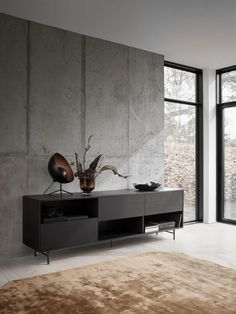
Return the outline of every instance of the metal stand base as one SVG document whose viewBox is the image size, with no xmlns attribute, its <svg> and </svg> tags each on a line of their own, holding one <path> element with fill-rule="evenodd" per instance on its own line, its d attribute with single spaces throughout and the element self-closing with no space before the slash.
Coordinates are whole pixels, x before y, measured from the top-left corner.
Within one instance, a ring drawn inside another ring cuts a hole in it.
<svg viewBox="0 0 236 314">
<path fill-rule="evenodd" d="M 173 230 L 168 230 L 165 232 L 172 234 L 173 234 L 173 240 L 175 240 L 175 229 Z"/>
<path fill-rule="evenodd" d="M 49 251 L 45 252 L 37 252 L 35 249 L 34 254 L 34 256 L 37 256 L 37 253 L 40 253 L 47 257 L 47 264 L 49 265 L 50 264 L 50 260 Z"/>
<path fill-rule="evenodd" d="M 62 183 L 60 183 L 60 188 L 54 191 L 47 194 L 47 192 L 55 182 L 54 180 L 51 185 L 44 191 L 44 194 L 51 195 L 55 194 L 59 192 L 60 196 L 62 197 L 63 192 L 70 195 L 72 195 L 74 194 L 70 192 L 63 189 L 62 187 Z"/>
</svg>

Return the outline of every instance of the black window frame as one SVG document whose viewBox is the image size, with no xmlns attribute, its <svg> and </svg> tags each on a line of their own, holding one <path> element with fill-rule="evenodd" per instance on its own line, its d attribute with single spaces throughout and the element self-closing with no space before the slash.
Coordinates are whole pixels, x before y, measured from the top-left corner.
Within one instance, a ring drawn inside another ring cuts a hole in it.
<svg viewBox="0 0 236 314">
<path fill-rule="evenodd" d="M 217 84 L 216 93 L 216 112 L 217 130 L 216 134 L 217 140 L 216 138 L 217 148 L 217 170 L 216 168 L 217 176 L 217 221 L 236 225 L 236 220 L 228 219 L 224 218 L 224 175 L 225 177 L 224 170 L 224 124 L 223 117 L 224 119 L 223 110 L 229 108 L 236 107 L 236 100 L 228 102 L 222 102 L 222 74 L 233 71 L 236 71 L 236 65 L 216 70 L 216 80 Z"/>
<path fill-rule="evenodd" d="M 194 102 L 187 101 L 169 98 L 164 98 L 164 102 L 169 102 L 188 105 L 195 106 L 196 110 L 196 220 L 192 221 L 187 221 L 187 223 L 199 221 L 199 222 L 203 222 L 203 71 L 200 69 L 168 61 L 164 61 L 164 66 L 193 73 L 196 74 L 196 101 Z"/>
</svg>

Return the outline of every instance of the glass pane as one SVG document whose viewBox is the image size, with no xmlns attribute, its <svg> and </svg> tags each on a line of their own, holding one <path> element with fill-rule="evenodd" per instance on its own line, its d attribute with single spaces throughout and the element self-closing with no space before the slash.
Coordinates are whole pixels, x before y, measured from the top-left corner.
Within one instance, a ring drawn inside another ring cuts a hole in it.
<svg viewBox="0 0 236 314">
<path fill-rule="evenodd" d="M 224 218 L 229 219 L 236 220 L 236 122 L 235 124 L 236 118 L 236 108 L 228 108 L 224 110 L 224 203 L 225 201 L 224 208 Z"/>
<path fill-rule="evenodd" d="M 165 97 L 168 98 L 179 100 L 183 100 L 187 101 L 196 102 L 196 74 L 177 69 L 175 69 L 168 67 L 164 67 L 165 79 Z"/>
<path fill-rule="evenodd" d="M 233 71 L 225 73 L 222 74 L 222 102 L 236 101 L 236 70 L 234 71 Z"/>
<path fill-rule="evenodd" d="M 196 108 L 192 106 L 173 103 L 165 102 L 165 149 L 164 172 L 164 178 L 165 186 L 170 187 L 180 187 L 184 189 L 185 196 L 184 213 L 184 222 L 189 221 L 196 220 Z"/>
</svg>

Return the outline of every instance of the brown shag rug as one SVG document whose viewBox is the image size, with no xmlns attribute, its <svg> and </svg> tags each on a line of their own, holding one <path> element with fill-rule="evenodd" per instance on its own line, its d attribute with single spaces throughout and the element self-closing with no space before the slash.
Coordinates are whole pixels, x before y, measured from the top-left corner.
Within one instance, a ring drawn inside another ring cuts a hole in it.
<svg viewBox="0 0 236 314">
<path fill-rule="evenodd" d="M 121 313 L 125 314 L 132 313 L 138 314 L 151 313 L 178 313 L 183 314 L 198 313 L 225 314 L 236 313 L 236 271 L 208 262 L 192 258 L 183 254 L 163 253 L 148 253 L 140 255 L 64 271 L 11 282 L 0 289 L 0 314 L 8 313 L 63 314 L 83 313 L 90 314 L 96 313 L 105 314 Z"/>
</svg>

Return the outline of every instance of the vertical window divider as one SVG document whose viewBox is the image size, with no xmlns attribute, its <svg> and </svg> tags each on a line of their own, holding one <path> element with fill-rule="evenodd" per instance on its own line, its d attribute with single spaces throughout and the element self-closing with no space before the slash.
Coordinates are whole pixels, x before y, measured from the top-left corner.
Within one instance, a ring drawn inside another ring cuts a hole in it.
<svg viewBox="0 0 236 314">
<path fill-rule="evenodd" d="M 233 224 L 236 224 L 236 218 L 232 220 L 232 217 L 225 217 L 225 161 L 226 163 L 225 154 L 225 140 L 224 133 L 225 121 L 224 123 L 226 109 L 235 108 L 235 114 L 236 112 L 236 99 L 224 101 L 226 100 L 223 97 L 223 90 L 222 92 L 223 84 L 222 75 L 229 73 L 236 70 L 236 65 L 225 68 L 216 71 L 216 78 L 217 84 L 216 99 L 217 129 L 216 135 L 217 137 L 216 144 L 217 142 L 217 184 L 216 182 L 217 188 L 217 221 Z M 236 205 L 235 207 L 235 216 L 236 214 Z M 235 88 L 236 90 L 236 83 Z"/>
<path fill-rule="evenodd" d="M 165 102 L 175 103 L 192 106 L 196 107 L 195 143 L 196 143 L 195 155 L 196 163 L 196 171 L 195 175 L 196 179 L 196 211 L 195 215 L 196 219 L 194 221 L 203 221 L 203 81 L 202 70 L 196 68 L 178 64 L 167 61 L 165 61 L 165 67 L 173 68 L 174 69 L 192 73 L 196 75 L 195 88 L 196 95 L 195 98 L 195 102 L 187 100 L 179 99 L 174 99 L 170 97 L 165 97 Z"/>
</svg>

